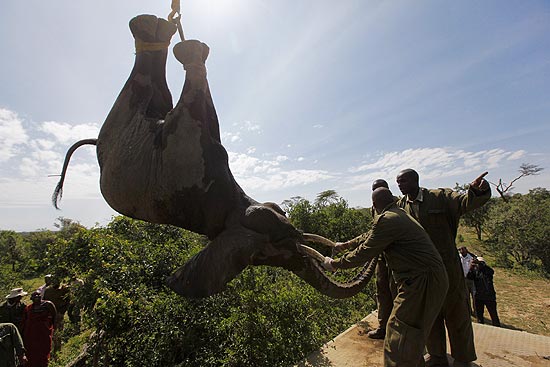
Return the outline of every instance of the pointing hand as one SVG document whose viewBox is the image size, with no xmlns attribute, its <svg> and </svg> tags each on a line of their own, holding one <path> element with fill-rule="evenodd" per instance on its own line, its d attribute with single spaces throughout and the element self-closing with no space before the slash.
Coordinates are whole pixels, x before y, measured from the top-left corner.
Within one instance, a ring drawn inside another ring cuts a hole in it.
<svg viewBox="0 0 550 367">
<path fill-rule="evenodd" d="M 479 176 L 473 181 L 472 181 L 470 185 L 471 187 L 480 191 L 484 191 L 488 189 L 489 187 L 489 183 L 483 178 L 489 173 L 486 171 Z"/>
</svg>

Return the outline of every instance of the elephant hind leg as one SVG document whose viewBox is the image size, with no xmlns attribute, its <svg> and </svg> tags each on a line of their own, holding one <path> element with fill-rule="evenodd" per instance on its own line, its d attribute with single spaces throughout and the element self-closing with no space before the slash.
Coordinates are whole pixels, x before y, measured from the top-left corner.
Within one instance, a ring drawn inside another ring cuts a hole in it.
<svg viewBox="0 0 550 367">
<path fill-rule="evenodd" d="M 173 107 L 171 94 L 166 83 L 165 71 L 167 51 L 171 38 L 176 31 L 176 27 L 171 23 L 165 20 L 152 15 L 141 15 L 134 18 L 130 21 L 130 29 L 135 39 L 136 47 L 136 61 L 131 75 L 129 81 L 138 79 L 141 81 L 143 76 L 150 78 L 150 84 L 152 93 L 146 109 L 145 114 L 148 118 L 164 119 L 166 115 Z M 139 86 L 136 91 L 140 90 Z"/>
</svg>

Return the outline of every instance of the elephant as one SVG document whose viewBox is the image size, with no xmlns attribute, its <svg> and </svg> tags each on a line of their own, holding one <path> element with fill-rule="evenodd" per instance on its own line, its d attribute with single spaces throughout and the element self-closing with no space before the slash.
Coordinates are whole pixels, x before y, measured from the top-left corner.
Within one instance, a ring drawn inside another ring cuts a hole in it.
<svg viewBox="0 0 550 367">
<path fill-rule="evenodd" d="M 322 293 L 335 298 L 349 297 L 359 292 L 372 276 L 375 262 L 367 264 L 354 279 L 345 283 L 337 282 L 325 273 L 318 261 L 324 257 L 306 245 L 312 242 L 334 245 L 331 241 L 315 235 L 302 233 L 291 224 L 282 209 L 276 203 L 260 203 L 246 195 L 231 173 L 228 162 L 228 155 L 221 142 L 218 119 L 208 85 L 205 63 L 209 53 L 209 46 L 197 40 L 183 40 L 174 46 L 173 53 L 185 70 L 185 83 L 179 100 L 173 109 L 171 94 L 166 83 L 165 70 L 169 43 L 177 28 L 172 23 L 152 15 L 141 15 L 132 19 L 129 24 L 136 43 L 135 63 L 129 77 L 101 128 L 97 139 L 85 139 L 74 144 L 67 152 L 60 179 L 52 198 L 55 208 L 61 198 L 63 183 L 71 155 L 79 147 L 86 144 L 95 144 L 100 168 L 100 190 L 107 203 L 116 211 L 126 216 L 153 223 L 174 225 L 207 236 L 209 241 L 205 247 L 167 278 L 167 284 L 173 291 L 187 298 L 203 298 L 222 291 L 227 283 L 249 265 L 265 265 L 281 267 L 293 272 Z"/>
</svg>

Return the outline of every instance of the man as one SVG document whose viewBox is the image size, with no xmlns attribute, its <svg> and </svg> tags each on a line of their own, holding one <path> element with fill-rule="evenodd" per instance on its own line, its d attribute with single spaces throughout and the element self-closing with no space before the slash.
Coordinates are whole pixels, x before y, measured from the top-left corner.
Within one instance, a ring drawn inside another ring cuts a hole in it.
<svg viewBox="0 0 550 367">
<path fill-rule="evenodd" d="M 22 339 L 17 327 L 12 323 L 0 323 L 0 367 L 14 367 L 19 365 L 23 366 L 27 363 L 27 359 Z"/>
<path fill-rule="evenodd" d="M 471 315 L 474 315 L 474 307 L 475 287 L 473 279 L 468 279 L 467 276 L 471 266 L 472 262 L 476 257 L 475 255 L 469 252 L 466 246 L 459 247 L 459 255 L 464 275 L 467 289 L 468 293 L 468 304 Z"/>
<path fill-rule="evenodd" d="M 15 325 L 21 334 L 21 322 L 23 317 L 23 313 L 26 306 L 22 301 L 22 297 L 29 293 L 23 291 L 23 288 L 16 288 L 11 290 L 9 294 L 5 297 L 6 301 L 0 305 L 0 323 L 11 323 Z"/>
<path fill-rule="evenodd" d="M 448 332 L 451 351 L 455 366 L 469 366 L 476 358 L 471 319 L 468 307 L 467 295 L 464 276 L 456 248 L 455 240 L 461 215 L 482 206 L 489 200 L 491 193 L 488 182 L 483 179 L 487 172 L 481 175 L 471 183 L 468 192 L 464 194 L 460 194 L 448 189 L 428 190 L 419 186 L 419 174 L 410 168 L 400 172 L 397 177 L 397 183 L 403 195 L 397 204 L 417 220 L 426 230 L 444 262 L 449 280 L 449 289 L 440 314 L 435 321 L 426 346 L 428 353 L 426 357 L 426 366 L 430 367 L 441 366 L 449 366 L 446 354 L 446 340 L 445 325 Z"/>
<path fill-rule="evenodd" d="M 32 303 L 25 308 L 23 319 L 23 338 L 27 353 L 28 363 L 27 367 L 47 367 L 49 362 L 52 344 L 52 340 L 57 311 L 53 303 L 49 301 L 43 301 L 40 293 L 36 291 L 31 294 Z"/>
<path fill-rule="evenodd" d="M 376 270 L 376 294 L 378 310 L 378 315 L 379 327 L 366 333 L 368 337 L 374 339 L 384 339 L 386 334 L 386 325 L 392 310 L 393 301 L 397 292 L 396 285 L 392 277 L 391 272 L 388 267 L 384 255 L 381 254 L 378 259 Z M 388 183 L 382 179 L 376 179 L 372 185 L 372 191 L 374 192 L 377 188 L 382 187 L 389 189 Z M 371 209 L 371 214 L 374 222 L 377 215 L 374 205 Z M 394 199 L 397 201 L 398 197 Z"/>
<path fill-rule="evenodd" d="M 52 284 L 53 276 L 52 274 L 46 274 L 44 277 L 44 281 L 45 283 L 36 290 L 42 295 L 43 298 L 45 290 L 45 289 Z"/>
<path fill-rule="evenodd" d="M 487 307 L 493 326 L 500 327 L 500 321 L 498 316 L 496 300 L 496 294 L 493 283 L 494 270 L 486 264 L 483 257 L 479 257 L 472 261 L 470 270 L 467 276 L 474 281 L 476 286 L 475 307 L 477 319 L 479 323 L 484 324 L 484 307 Z"/>
<path fill-rule="evenodd" d="M 58 277 L 53 277 L 50 285 L 46 287 L 42 298 L 53 303 L 57 311 L 55 329 L 53 344 L 53 353 L 55 354 L 61 350 L 61 338 L 60 333 L 64 327 L 64 316 L 68 309 L 70 301 L 69 287 L 61 284 Z"/>
<path fill-rule="evenodd" d="M 396 205 L 389 189 L 381 187 L 376 189 L 372 195 L 374 207 L 379 215 L 375 220 L 371 231 L 347 242 L 336 244 L 342 249 L 355 247 L 355 250 L 336 260 L 326 257 L 322 267 L 330 271 L 340 268 L 346 269 L 361 266 L 383 252 L 397 284 L 397 293 L 387 325 L 386 336 L 384 342 L 384 366 L 414 367 L 423 365 L 423 349 L 432 325 L 439 312 L 448 288 L 448 280 L 442 260 L 426 232 L 419 223 Z"/>
<path fill-rule="evenodd" d="M 77 302 L 76 296 L 82 289 L 84 285 L 84 281 L 81 279 L 73 275 L 69 284 L 69 304 L 67 310 L 68 315 L 70 322 L 74 324 L 74 326 L 78 329 L 80 326 L 81 317 L 80 313 L 81 311 L 79 302 Z"/>
</svg>

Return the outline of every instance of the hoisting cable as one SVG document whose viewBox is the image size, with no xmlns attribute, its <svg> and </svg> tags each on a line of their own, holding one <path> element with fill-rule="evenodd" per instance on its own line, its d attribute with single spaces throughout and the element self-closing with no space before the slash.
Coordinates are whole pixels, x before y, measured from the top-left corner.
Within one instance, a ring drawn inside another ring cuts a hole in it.
<svg viewBox="0 0 550 367">
<path fill-rule="evenodd" d="M 171 8 L 172 10 L 168 16 L 168 21 L 174 23 L 177 27 L 178 32 L 180 36 L 181 41 L 184 41 L 185 39 L 181 22 L 180 0 L 172 0 L 171 4 Z"/>
</svg>

